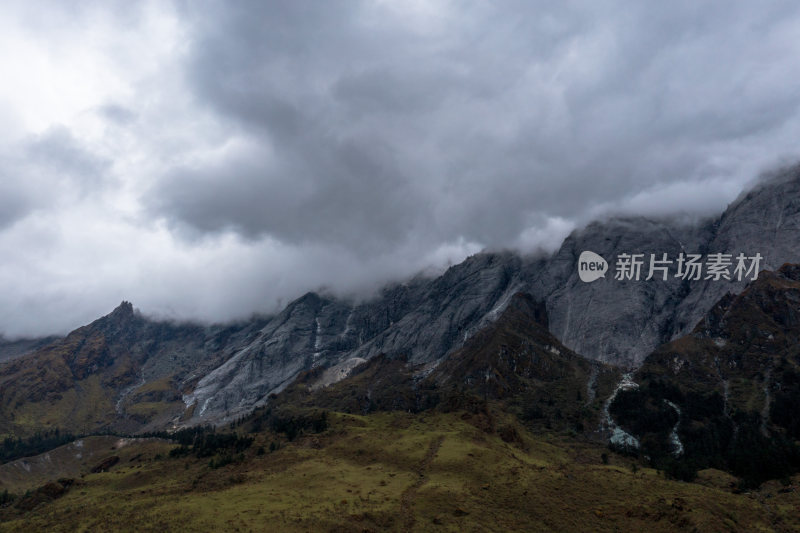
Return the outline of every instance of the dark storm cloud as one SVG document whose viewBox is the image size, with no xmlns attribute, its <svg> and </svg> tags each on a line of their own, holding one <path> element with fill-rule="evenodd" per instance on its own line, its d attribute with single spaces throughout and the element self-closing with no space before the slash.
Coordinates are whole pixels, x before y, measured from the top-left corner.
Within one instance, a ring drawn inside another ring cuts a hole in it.
<svg viewBox="0 0 800 533">
<path fill-rule="evenodd" d="M 43 18 L 41 3 L 15 2 L 0 4 L 0 46 L 7 50 L 0 68 L 8 80 L 0 90 L 0 244 L 5 259 L 0 265 L 0 330 L 12 335 L 63 332 L 129 298 L 145 312 L 207 320 L 223 320 L 269 310 L 321 285 L 340 295 L 362 294 L 387 282 L 459 261 L 482 248 L 555 249 L 572 228 L 613 213 L 695 217 L 722 211 L 760 171 L 800 159 L 800 3 L 784 1 L 676 2 L 409 1 L 175 1 L 124 5 L 90 1 L 73 10 L 54 1 Z"/>
<path fill-rule="evenodd" d="M 30 140 L 24 148 L 23 156 L 25 160 L 50 178 L 63 182 L 67 182 L 79 190 L 85 190 L 96 186 L 105 178 L 109 162 L 88 151 L 65 127 L 56 127 Z"/>
<path fill-rule="evenodd" d="M 253 238 L 267 232 L 293 242 L 332 241 L 368 251 L 381 243 L 371 238 L 402 240 L 422 222 L 416 217 L 415 208 L 424 198 L 416 197 L 390 154 L 382 154 L 379 146 L 368 147 L 348 142 L 336 143 L 320 140 L 306 145 L 307 153 L 285 151 L 277 161 L 257 149 L 245 154 L 238 153 L 213 165 L 200 168 L 178 168 L 162 181 L 152 202 L 201 231 L 212 231 L 231 228 Z M 362 229 L 378 225 L 377 231 L 372 234 Z"/>
<path fill-rule="evenodd" d="M 0 153 L 0 227 L 4 227 L 17 221 L 37 209 L 48 209 L 57 204 L 74 199 L 102 187 L 108 162 L 85 149 L 65 127 L 55 127 L 6 149 Z"/>
<path fill-rule="evenodd" d="M 267 234 L 287 242 L 332 241 L 351 247 L 392 247 L 398 239 L 438 242 L 461 236 L 489 245 L 507 245 L 541 214 L 577 220 L 600 205 L 619 203 L 646 190 L 677 182 L 695 183 L 722 176 L 738 181 L 783 147 L 761 147 L 787 123 L 796 124 L 800 79 L 791 73 L 797 61 L 791 35 L 797 30 L 797 5 L 786 1 L 757 7 L 747 1 L 704 6 L 693 2 L 639 5 L 597 2 L 582 10 L 551 3 L 461 4 L 432 13 L 404 17 L 381 4 L 350 2 L 250 3 L 188 6 L 195 34 L 187 74 L 194 92 L 259 148 L 229 155 L 211 168 L 175 167 L 148 198 L 161 215 L 205 233 L 233 228 L 248 236 Z M 740 156 L 750 157 L 750 169 L 727 153 L 738 144 Z M 707 211 L 719 209 L 731 198 L 708 198 Z"/>
</svg>

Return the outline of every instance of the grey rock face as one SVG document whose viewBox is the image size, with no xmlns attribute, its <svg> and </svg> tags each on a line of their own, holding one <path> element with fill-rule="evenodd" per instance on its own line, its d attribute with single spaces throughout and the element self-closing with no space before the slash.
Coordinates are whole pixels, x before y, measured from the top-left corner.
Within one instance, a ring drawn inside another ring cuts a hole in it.
<svg viewBox="0 0 800 533">
<path fill-rule="evenodd" d="M 436 279 L 419 278 L 386 288 L 376 299 L 355 305 L 309 294 L 293 303 L 263 329 L 254 341 L 199 381 L 197 388 L 185 398 L 188 405 L 196 404 L 195 418 L 212 421 L 223 420 L 265 402 L 269 393 L 279 391 L 301 371 L 321 365 L 330 369 L 324 376 L 325 383 L 345 377 L 356 363 L 381 354 L 406 356 L 411 363 L 428 363 L 431 369 L 448 354 L 463 345 L 466 339 L 499 316 L 515 292 L 525 291 L 546 302 L 551 331 L 567 347 L 587 357 L 634 368 L 659 345 L 689 331 L 724 293 L 741 291 L 745 284 L 725 281 L 686 281 L 674 277 L 674 265 L 667 280 L 646 280 L 650 254 L 666 254 L 674 261 L 680 253 L 760 253 L 766 258 L 761 268 L 774 268 L 786 261 L 800 261 L 800 173 L 794 168 L 743 196 L 719 218 L 693 225 L 639 218 L 624 218 L 595 223 L 569 236 L 557 252 L 548 258 L 522 258 L 510 253 L 478 254 L 453 267 Z M 591 250 L 608 259 L 610 268 L 605 278 L 586 284 L 577 277 L 577 259 L 583 250 Z M 614 280 L 614 259 L 621 253 L 645 253 L 645 262 L 640 280 Z"/>
<path fill-rule="evenodd" d="M 254 337 L 268 319 L 262 318 L 236 324 L 205 326 L 188 323 L 178 323 L 151 320 L 134 311 L 131 303 L 123 302 L 116 310 L 86 327 L 102 333 L 112 346 L 113 353 L 129 353 L 138 373 L 138 381 L 149 382 L 166 377 L 182 387 L 192 387 L 197 380 L 228 359 L 244 344 Z"/>
<path fill-rule="evenodd" d="M 509 253 L 501 254 L 479 254 L 448 270 L 440 277 L 431 281 L 419 293 L 406 313 L 394 321 L 387 323 L 385 329 L 354 352 L 357 356 L 368 359 L 380 353 L 391 355 L 405 354 L 411 363 L 429 362 L 438 360 L 451 350 L 460 346 L 472 333 L 498 316 L 513 295 L 525 286 L 520 277 L 521 259 Z"/>
<path fill-rule="evenodd" d="M 583 356 L 624 366 L 636 366 L 657 346 L 689 331 L 725 292 L 741 292 L 745 282 L 685 281 L 675 278 L 646 280 L 649 254 L 667 254 L 673 260 L 680 253 L 759 253 L 765 258 L 761 268 L 775 268 L 786 262 L 800 262 L 800 169 L 785 171 L 737 200 L 719 218 L 695 225 L 635 218 L 620 218 L 592 224 L 570 235 L 551 257 L 524 258 L 512 253 L 480 253 L 434 278 L 417 277 L 405 283 L 390 285 L 370 301 L 350 302 L 310 293 L 289 304 L 279 315 L 235 324 L 209 327 L 153 321 L 136 314 L 128 303 L 88 327 L 98 328 L 115 349 L 132 357 L 133 373 L 122 380 L 116 411 L 124 418 L 127 404 L 136 401 L 136 387 L 168 377 L 176 410 L 185 410 L 182 423 L 219 423 L 241 415 L 269 400 L 269 395 L 280 391 L 305 370 L 325 367 L 319 385 L 342 379 L 359 363 L 381 354 L 404 357 L 430 371 L 474 334 L 498 318 L 516 292 L 525 292 L 546 303 L 551 332 L 567 347 Z M 610 262 L 606 278 L 586 284 L 578 279 L 577 260 L 584 249 L 600 254 Z M 640 281 L 614 279 L 614 260 L 620 253 L 647 254 Z M 149 428 L 173 422 L 181 414 L 170 410 L 164 420 L 152 421 Z"/>
<path fill-rule="evenodd" d="M 254 340 L 200 380 L 194 390 L 183 398 L 188 408 L 194 406 L 193 421 L 219 422 L 234 418 L 267 401 L 269 394 L 279 392 L 301 372 L 318 366 L 329 367 L 324 379 L 330 382 L 345 377 L 356 364 L 382 353 L 391 356 L 403 355 L 412 363 L 435 363 L 453 349 L 461 346 L 472 333 L 496 318 L 513 294 L 525 286 L 520 277 L 522 260 L 512 253 L 498 254 L 479 254 L 450 269 L 440 277 L 433 279 L 416 278 L 408 283 L 386 288 L 378 298 L 359 304 L 344 302 L 310 293 L 292 303 L 281 313 L 270 321 Z"/>
<path fill-rule="evenodd" d="M 665 252 L 673 260 L 681 252 L 697 250 L 707 235 L 700 229 L 638 218 L 630 218 L 592 224 L 567 238 L 559 251 L 552 257 L 545 273 L 545 292 L 539 296 L 546 298 L 551 330 L 556 337 L 573 350 L 586 356 L 608 362 L 625 365 L 637 364 L 651 351 L 663 341 L 663 327 L 670 319 L 677 304 L 685 296 L 687 289 L 685 283 L 670 274 L 665 282 L 657 270 L 652 280 L 647 280 L 651 253 L 660 259 Z M 584 283 L 578 278 L 577 265 L 579 255 L 586 250 L 596 252 L 609 262 L 609 269 L 605 277 L 590 283 Z M 614 258 L 623 253 L 644 253 L 645 257 L 639 280 L 615 280 Z"/>
<path fill-rule="evenodd" d="M 743 254 L 749 256 L 758 253 L 764 258 L 760 270 L 776 270 L 784 263 L 797 263 L 800 259 L 800 166 L 780 171 L 769 180 L 743 195 L 727 209 L 719 219 L 715 221 L 712 228 L 713 234 L 707 247 L 710 253 Z M 709 281 L 695 284 L 685 298 L 678 306 L 674 315 L 682 319 L 676 322 L 670 330 L 671 338 L 688 333 L 714 304 L 728 292 L 735 294 L 743 291 L 747 281 L 724 283 Z"/>
</svg>

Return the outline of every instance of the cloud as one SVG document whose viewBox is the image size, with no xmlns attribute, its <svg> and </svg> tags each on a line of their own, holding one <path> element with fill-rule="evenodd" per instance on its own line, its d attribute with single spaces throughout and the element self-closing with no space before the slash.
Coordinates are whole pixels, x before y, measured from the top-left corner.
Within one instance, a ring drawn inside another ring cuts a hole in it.
<svg viewBox="0 0 800 533">
<path fill-rule="evenodd" d="M 86 194 L 95 192 L 103 187 L 108 162 L 85 149 L 66 128 L 56 127 L 41 134 L 25 140 L 0 152 L 0 227 L 15 223 L 37 209 L 48 209 L 74 201 Z"/>
<path fill-rule="evenodd" d="M 692 1 L 639 5 L 609 0 L 582 3 L 413 1 L 401 3 L 367 0 L 318 2 L 144 2 L 132 9 L 91 1 L 74 11 L 46 4 L 50 17 L 39 17 L 27 2 L 10 2 L 0 8 L 0 68 L 8 82 L 0 88 L 0 234 L 0 280 L 14 288 L 0 297 L 0 327 L 8 334 L 38 334 L 72 327 L 107 310 L 125 297 L 147 312 L 215 321 L 271 309 L 309 289 L 323 287 L 340 294 L 358 294 L 430 266 L 441 268 L 483 248 L 516 248 L 525 252 L 556 249 L 566 233 L 596 217 L 617 213 L 704 216 L 721 211 L 761 171 L 798 158 L 800 83 L 798 76 L 800 6 L 793 2 L 703 4 Z"/>
<path fill-rule="evenodd" d="M 530 217 L 577 219 L 586 211 L 644 191 L 673 190 L 675 182 L 706 190 L 721 180 L 735 185 L 693 207 L 707 214 L 721 209 L 746 179 L 781 155 L 797 150 L 777 136 L 797 129 L 798 82 L 790 75 L 799 48 L 791 34 L 797 27 L 797 8 L 787 2 L 762 11 L 740 2 L 723 8 L 681 3 L 651 10 L 605 2 L 584 10 L 531 3 L 491 6 L 475 3 L 457 8 L 443 1 L 401 13 L 385 3 L 329 3 L 314 10 L 300 3 L 279 7 L 259 2 L 206 7 L 187 13 L 196 30 L 187 68 L 188 85 L 221 119 L 241 127 L 250 149 L 232 154 L 213 168 L 174 168 L 146 200 L 161 215 L 205 233 L 230 229 L 249 236 L 268 235 L 286 242 L 334 242 L 370 253 L 411 239 L 429 245 L 461 235 L 492 246 L 518 243 Z M 660 204 L 660 210 L 683 209 L 686 203 L 674 192 Z M 645 204 L 637 200 L 625 207 L 634 211 Z"/>
</svg>

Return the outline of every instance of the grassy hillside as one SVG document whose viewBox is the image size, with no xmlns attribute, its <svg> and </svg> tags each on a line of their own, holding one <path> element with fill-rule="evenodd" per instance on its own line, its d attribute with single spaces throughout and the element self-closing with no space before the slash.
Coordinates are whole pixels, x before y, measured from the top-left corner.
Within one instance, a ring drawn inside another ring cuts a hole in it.
<svg viewBox="0 0 800 533">
<path fill-rule="evenodd" d="M 131 439 L 112 436 L 93 436 L 78 439 L 66 445 L 36 456 L 19 459 L 0 465 L 0 491 L 6 490 L 13 494 L 20 494 L 34 489 L 59 478 L 75 478 L 97 466 L 110 457 L 119 457 L 121 462 L 139 461 L 145 456 L 153 457 L 157 454 L 166 452 L 174 446 L 160 439 Z"/>
<path fill-rule="evenodd" d="M 344 531 L 613 531 L 621 529 L 647 531 L 787 531 L 800 529 L 800 495 L 790 487 L 767 485 L 750 494 L 732 494 L 727 476 L 715 471 L 702 472 L 703 484 L 669 481 L 652 469 L 633 466 L 630 459 L 615 455 L 594 444 L 555 434 L 533 434 L 493 409 L 494 427 L 514 427 L 512 432 L 492 431 L 469 413 L 374 413 L 367 416 L 331 413 L 327 430 L 301 435 L 292 442 L 270 431 L 254 434 L 255 443 L 227 466 L 212 468 L 218 458 L 198 458 L 191 454 L 175 458 L 167 452 L 171 445 L 150 442 L 142 455 L 133 454 L 138 443 L 130 443 L 125 449 L 126 456 L 106 471 L 77 477 L 59 497 L 25 511 L 11 503 L 0 510 L 3 531 Z"/>
</svg>

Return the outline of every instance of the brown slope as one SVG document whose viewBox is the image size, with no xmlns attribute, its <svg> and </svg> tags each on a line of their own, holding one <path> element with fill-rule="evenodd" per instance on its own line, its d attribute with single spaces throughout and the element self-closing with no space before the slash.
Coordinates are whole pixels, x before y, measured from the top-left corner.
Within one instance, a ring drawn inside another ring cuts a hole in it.
<svg viewBox="0 0 800 533">
<path fill-rule="evenodd" d="M 135 312 L 131 303 L 124 302 L 112 313 L 74 331 L 64 338 L 0 366 L 0 435 L 26 436 L 50 428 L 60 428 L 77 434 L 108 430 L 128 432 L 152 428 L 162 428 L 185 412 L 182 395 L 203 372 L 221 363 L 237 345 L 263 325 L 257 321 L 240 325 L 205 327 L 197 325 L 152 321 Z"/>
<path fill-rule="evenodd" d="M 548 425 L 593 429 L 597 427 L 603 399 L 608 397 L 620 374 L 614 367 L 585 359 L 561 344 L 547 329 L 547 315 L 545 307 L 528 294 L 518 293 L 513 298 L 500 318 L 468 341 L 465 346 L 439 365 L 426 380 L 440 388 L 466 389 L 482 396 L 505 401 L 525 419 Z"/>
<path fill-rule="evenodd" d="M 727 295 L 718 302 L 690 334 L 663 346 L 648 357 L 635 376 L 641 388 L 620 393 L 612 406 L 612 413 L 621 424 L 641 439 L 645 453 L 652 457 L 673 460 L 678 448 L 669 442 L 669 435 L 677 422 L 677 433 L 684 447 L 680 460 L 691 469 L 708 466 L 727 469 L 743 477 L 746 483 L 751 485 L 767 479 L 786 475 L 800 468 L 800 449 L 792 442 L 800 440 L 800 424 L 796 413 L 800 410 L 800 266 L 785 265 L 775 272 L 764 271 L 738 296 Z M 680 415 L 668 402 L 678 407 Z"/>
<path fill-rule="evenodd" d="M 718 302 L 690 334 L 665 345 L 649 356 L 637 375 L 644 382 L 662 378 L 677 382 L 686 390 L 704 394 L 716 392 L 724 396 L 727 382 L 729 408 L 747 411 L 760 411 L 767 401 L 764 389 L 773 390 L 782 386 L 784 374 L 798 370 L 800 350 L 800 265 L 785 265 L 776 272 L 762 271 L 758 279 L 738 296 L 727 295 Z"/>
</svg>

